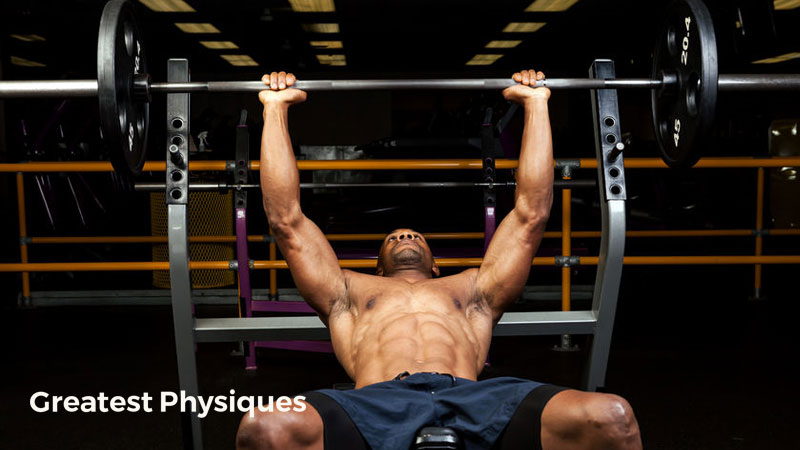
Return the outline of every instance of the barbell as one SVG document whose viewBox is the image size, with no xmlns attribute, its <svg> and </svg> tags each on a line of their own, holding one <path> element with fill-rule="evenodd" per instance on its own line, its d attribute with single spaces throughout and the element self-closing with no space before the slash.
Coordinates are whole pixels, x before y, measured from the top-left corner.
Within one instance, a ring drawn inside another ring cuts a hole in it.
<svg viewBox="0 0 800 450">
<path fill-rule="evenodd" d="M 689 167 L 699 160 L 709 137 L 715 114 L 718 91 L 800 90 L 800 74 L 749 74 L 719 75 L 718 70 L 716 40 L 711 15 L 701 0 L 675 0 L 670 8 L 655 48 L 651 78 L 613 79 L 570 78 L 542 80 L 535 85 L 555 89 L 650 89 L 652 116 L 656 139 L 663 159 L 670 167 Z M 0 81 L 0 98 L 83 97 L 98 97 L 101 127 L 111 162 L 116 171 L 130 175 L 139 175 L 145 162 L 149 118 L 149 103 L 153 93 L 238 92 L 255 92 L 265 89 L 262 81 L 175 82 L 153 82 L 147 70 L 146 56 L 141 34 L 132 7 L 127 0 L 109 0 L 101 15 L 97 51 L 97 80 Z M 400 89 L 423 90 L 499 90 L 516 84 L 512 79 L 411 79 L 405 80 L 299 80 L 294 87 L 309 91 L 339 91 Z"/>
</svg>

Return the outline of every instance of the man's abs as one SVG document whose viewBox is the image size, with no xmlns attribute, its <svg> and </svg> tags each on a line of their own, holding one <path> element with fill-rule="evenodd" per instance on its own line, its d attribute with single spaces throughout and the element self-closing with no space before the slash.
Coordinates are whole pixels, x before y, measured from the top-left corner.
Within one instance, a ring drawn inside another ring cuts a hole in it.
<svg viewBox="0 0 800 450">
<path fill-rule="evenodd" d="M 332 321 L 331 328 L 337 356 L 359 387 L 388 380 L 403 372 L 431 372 L 448 373 L 458 377 L 475 380 L 484 363 L 491 331 L 478 333 L 466 317 L 438 312 L 403 311 L 399 310 L 394 313 L 377 315 L 364 314 L 352 321 L 352 332 L 347 336 L 341 334 Z"/>
</svg>

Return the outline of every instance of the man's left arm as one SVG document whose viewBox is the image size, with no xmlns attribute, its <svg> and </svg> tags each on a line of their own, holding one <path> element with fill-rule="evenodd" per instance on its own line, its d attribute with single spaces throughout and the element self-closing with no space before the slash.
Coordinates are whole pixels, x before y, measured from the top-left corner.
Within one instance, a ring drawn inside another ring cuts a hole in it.
<svg viewBox="0 0 800 450">
<path fill-rule="evenodd" d="M 550 212 L 553 196 L 553 177 L 554 169 L 552 151 L 552 140 L 548 108 L 549 90 L 545 88 L 532 88 L 528 85 L 545 78 L 542 72 L 531 71 L 516 72 L 513 77 L 519 84 L 506 89 L 503 93 L 506 99 L 523 105 L 525 113 L 521 150 L 516 178 L 515 207 L 502 221 L 492 239 L 477 274 L 476 283 L 478 295 L 490 306 L 495 324 L 506 309 L 518 298 L 527 280 L 533 258 L 541 241 Z"/>
</svg>

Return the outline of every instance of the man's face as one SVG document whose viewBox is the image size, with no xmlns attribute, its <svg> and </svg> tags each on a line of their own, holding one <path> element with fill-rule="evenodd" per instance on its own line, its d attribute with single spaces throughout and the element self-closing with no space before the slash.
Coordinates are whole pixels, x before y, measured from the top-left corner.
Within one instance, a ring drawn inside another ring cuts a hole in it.
<svg viewBox="0 0 800 450">
<path fill-rule="evenodd" d="M 377 274 L 383 276 L 390 274 L 399 269 L 415 269 L 438 276 L 439 272 L 438 268 L 434 263 L 432 253 L 423 235 L 411 229 L 397 229 L 386 235 L 384 239 L 379 253 Z"/>
</svg>

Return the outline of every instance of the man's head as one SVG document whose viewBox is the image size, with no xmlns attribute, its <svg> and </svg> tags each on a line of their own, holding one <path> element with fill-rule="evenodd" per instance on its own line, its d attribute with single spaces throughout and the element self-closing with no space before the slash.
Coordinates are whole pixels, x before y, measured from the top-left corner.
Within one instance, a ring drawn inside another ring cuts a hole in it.
<svg viewBox="0 0 800 450">
<path fill-rule="evenodd" d="M 386 235 L 378 254 L 377 276 L 390 276 L 394 273 L 401 270 L 416 270 L 428 276 L 439 276 L 439 267 L 435 264 L 432 253 L 423 235 L 411 229 L 401 228 L 393 231 Z"/>
</svg>

